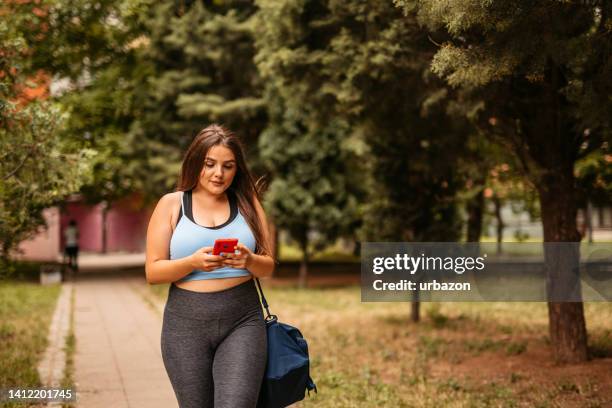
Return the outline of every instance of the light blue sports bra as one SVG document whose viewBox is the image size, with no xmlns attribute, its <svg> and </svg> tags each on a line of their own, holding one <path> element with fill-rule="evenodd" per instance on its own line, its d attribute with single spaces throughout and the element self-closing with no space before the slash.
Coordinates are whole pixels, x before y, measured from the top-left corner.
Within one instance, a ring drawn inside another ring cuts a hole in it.
<svg viewBox="0 0 612 408">
<path fill-rule="evenodd" d="M 183 192 L 181 200 L 181 211 L 179 215 L 179 220 L 172 235 L 170 243 L 170 259 L 179 259 L 190 255 L 200 248 L 207 246 L 214 246 L 215 239 L 226 238 L 236 238 L 253 252 L 257 249 L 255 238 L 248 224 L 238 209 L 235 195 L 233 191 L 227 190 L 230 207 L 230 218 L 224 223 L 216 227 L 205 227 L 195 223 L 192 213 L 192 191 Z M 178 281 L 187 281 L 247 276 L 251 274 L 248 270 L 229 267 L 225 267 L 208 272 L 196 269 Z"/>
</svg>

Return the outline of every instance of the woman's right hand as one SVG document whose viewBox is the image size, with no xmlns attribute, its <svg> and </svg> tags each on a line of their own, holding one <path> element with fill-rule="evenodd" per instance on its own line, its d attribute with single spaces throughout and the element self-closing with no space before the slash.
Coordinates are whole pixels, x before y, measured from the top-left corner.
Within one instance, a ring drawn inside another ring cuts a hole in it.
<svg viewBox="0 0 612 408">
<path fill-rule="evenodd" d="M 191 262 L 194 269 L 204 270 L 208 272 L 213 270 L 218 269 L 224 266 L 222 263 L 224 259 L 222 256 L 212 254 L 213 248 L 209 246 L 207 247 L 203 247 L 198 250 L 191 255 Z"/>
</svg>

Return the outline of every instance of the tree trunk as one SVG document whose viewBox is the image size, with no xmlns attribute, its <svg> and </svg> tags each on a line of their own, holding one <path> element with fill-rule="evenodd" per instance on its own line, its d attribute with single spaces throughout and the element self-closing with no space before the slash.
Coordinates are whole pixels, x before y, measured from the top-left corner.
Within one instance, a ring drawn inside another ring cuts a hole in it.
<svg viewBox="0 0 612 408">
<path fill-rule="evenodd" d="M 298 285 L 301 289 L 306 287 L 308 272 L 308 263 L 309 259 L 308 248 L 308 240 L 306 239 L 301 242 L 301 247 L 303 255 L 300 265 L 299 272 Z"/>
<path fill-rule="evenodd" d="M 411 321 L 415 323 L 419 322 L 420 320 L 420 307 L 419 296 L 419 292 L 418 287 L 413 293 L 413 300 L 411 303 Z"/>
<path fill-rule="evenodd" d="M 102 220 L 101 224 L 102 229 L 101 234 L 102 232 L 102 253 L 105 254 L 107 253 L 108 245 L 108 241 L 107 220 L 108 216 L 109 206 L 107 202 L 103 202 L 102 205 Z"/>
<path fill-rule="evenodd" d="M 556 250 L 545 244 L 545 257 L 547 269 L 547 286 L 549 325 L 549 333 L 555 359 L 558 363 L 572 363 L 585 361 L 588 357 L 586 326 L 581 298 L 581 287 L 578 273 L 579 249 L 580 235 L 577 228 L 576 216 L 577 212 L 573 172 L 573 168 L 562 171 L 553 168 L 545 174 L 538 189 L 542 211 L 542 219 L 545 243 L 562 242 L 573 243 Z M 567 298 L 573 301 L 568 303 Z"/>
<path fill-rule="evenodd" d="M 420 320 L 420 284 L 425 278 L 422 272 L 417 273 L 419 274 L 414 275 L 412 280 L 416 282 L 416 289 L 412 293 L 411 311 L 410 318 L 413 323 L 418 323 Z M 422 253 L 423 251 L 417 249 L 416 253 Z"/>
<path fill-rule="evenodd" d="M 568 105 L 562 91 L 567 82 L 562 67 L 556 65 L 552 58 L 548 57 L 544 91 L 541 95 L 542 107 L 535 115 L 531 112 L 530 136 L 527 140 L 533 157 L 538 164 L 534 180 L 539 194 L 545 245 L 544 251 L 547 277 L 546 287 L 548 300 L 549 334 L 555 360 L 559 363 L 572 363 L 585 361 L 588 357 L 587 336 L 581 293 L 581 283 L 579 277 L 580 242 L 581 238 L 577 228 L 577 194 L 574 173 L 576 153 L 576 136 L 571 129 L 573 124 L 567 109 Z M 555 242 L 567 243 L 560 249 L 550 245 Z"/>
<path fill-rule="evenodd" d="M 502 252 L 503 231 L 505 226 L 502 218 L 501 211 L 501 201 L 495 192 L 492 197 L 494 205 L 494 212 L 496 220 L 497 254 L 501 254 Z"/>
<path fill-rule="evenodd" d="M 481 237 L 484 206 L 484 185 L 478 185 L 480 191 L 471 199 L 467 203 L 467 211 L 468 215 L 467 228 L 467 242 L 479 242 Z M 483 179 L 481 184 L 485 183 Z"/>
<path fill-rule="evenodd" d="M 592 204 L 588 201 L 587 201 L 585 213 L 585 221 L 587 233 L 588 241 L 588 243 L 593 243 L 593 223 L 592 225 L 593 217 Z"/>
<path fill-rule="evenodd" d="M 298 285 L 301 289 L 306 287 L 308 271 L 308 255 L 305 253 L 300 263 L 299 274 Z"/>
</svg>

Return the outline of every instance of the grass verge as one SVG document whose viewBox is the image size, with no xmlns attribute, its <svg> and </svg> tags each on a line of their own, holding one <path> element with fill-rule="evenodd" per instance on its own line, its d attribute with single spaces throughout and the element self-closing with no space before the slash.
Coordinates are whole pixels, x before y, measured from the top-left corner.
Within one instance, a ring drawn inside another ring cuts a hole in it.
<svg viewBox="0 0 612 408">
<path fill-rule="evenodd" d="M 37 369 L 37 365 L 47 345 L 47 338 L 49 326 L 60 291 L 61 285 L 42 286 L 32 283 L 6 280 L 0 282 L 0 345 L 0 388 L 23 387 L 37 387 L 41 385 Z M 4 403 L 3 407 L 23 407 L 23 404 Z"/>
</svg>

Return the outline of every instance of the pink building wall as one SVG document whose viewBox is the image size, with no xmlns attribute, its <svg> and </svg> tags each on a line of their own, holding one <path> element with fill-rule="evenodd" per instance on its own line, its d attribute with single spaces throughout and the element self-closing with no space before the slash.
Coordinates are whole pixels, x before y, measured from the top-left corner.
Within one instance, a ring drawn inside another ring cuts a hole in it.
<svg viewBox="0 0 612 408">
<path fill-rule="evenodd" d="M 149 209 L 138 210 L 139 203 L 137 198 L 132 198 L 115 203 L 107 216 L 108 251 L 144 252 L 146 241 L 146 231 L 151 212 Z"/>
<path fill-rule="evenodd" d="M 142 201 L 140 196 L 135 194 L 112 204 L 106 215 L 107 252 L 144 252 L 146 240 L 146 230 L 152 209 L 142 208 Z M 62 215 L 62 232 L 72 218 L 76 219 L 79 230 L 79 245 L 81 251 L 92 252 L 103 252 L 103 214 L 104 204 L 91 206 L 78 202 L 71 202 L 66 205 Z M 63 235 L 61 241 L 63 248 Z"/>
<path fill-rule="evenodd" d="M 48 227 L 46 230 L 41 228 L 38 233 L 31 239 L 21 242 L 18 247 L 18 252 L 14 258 L 48 262 L 53 262 L 58 261 L 58 255 L 61 253 L 59 237 L 60 233 L 60 210 L 56 207 L 44 209 L 43 214 Z"/>
<path fill-rule="evenodd" d="M 65 204 L 62 209 L 55 207 L 45 210 L 43 214 L 49 228 L 45 231 L 41 230 L 35 237 L 20 244 L 19 249 L 24 252 L 16 257 L 20 259 L 46 261 L 56 261 L 61 260 L 64 244 L 63 232 L 72 218 L 76 221 L 79 232 L 79 246 L 81 252 L 102 252 L 103 246 L 103 204 L 91 205 L 84 204 L 81 200 L 73 200 Z M 137 195 L 133 195 L 113 204 L 107 213 L 106 225 L 107 229 L 107 252 L 131 252 L 135 253 L 144 252 L 146 241 L 146 231 L 152 208 L 143 208 L 141 198 Z"/>
<path fill-rule="evenodd" d="M 102 205 L 89 206 L 78 202 L 67 203 L 61 215 L 61 232 L 68 226 L 70 220 L 73 219 L 77 222 L 77 226 L 79 231 L 79 245 L 80 251 L 91 252 L 97 252 L 101 251 L 102 245 Z M 60 236 L 61 249 L 65 244 L 63 233 Z"/>
</svg>

